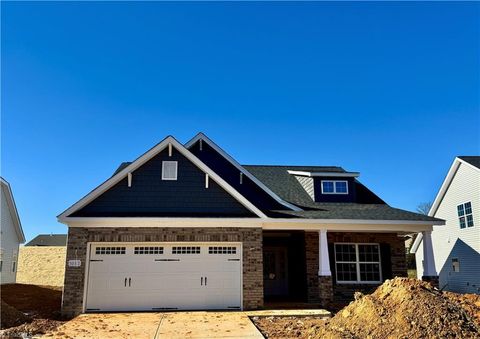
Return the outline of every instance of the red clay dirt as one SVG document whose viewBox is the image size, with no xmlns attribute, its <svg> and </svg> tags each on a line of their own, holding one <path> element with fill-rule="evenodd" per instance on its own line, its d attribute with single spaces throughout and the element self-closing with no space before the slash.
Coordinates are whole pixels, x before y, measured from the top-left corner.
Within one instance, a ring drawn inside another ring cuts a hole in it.
<svg viewBox="0 0 480 339">
<path fill-rule="evenodd" d="M 22 284 L 7 284 L 1 286 L 0 292 L 2 301 L 1 318 L 1 325 L 0 336 L 13 338 L 28 335 L 42 334 L 54 329 L 63 323 L 60 312 L 62 291 L 60 287 L 41 286 Z"/>
<path fill-rule="evenodd" d="M 328 321 L 311 318 L 279 318 L 271 317 L 252 319 L 266 338 L 426 338 L 480 338 L 480 296 L 474 295 L 463 295 L 447 292 L 442 292 L 434 288 L 428 283 L 414 279 L 396 278 L 385 282 L 369 295 L 356 294 L 356 300 L 352 302 Z"/>
</svg>

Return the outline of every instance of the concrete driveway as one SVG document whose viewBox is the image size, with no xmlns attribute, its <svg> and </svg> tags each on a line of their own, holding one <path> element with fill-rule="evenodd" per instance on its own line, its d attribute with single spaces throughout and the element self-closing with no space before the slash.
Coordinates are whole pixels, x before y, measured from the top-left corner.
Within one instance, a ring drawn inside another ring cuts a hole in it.
<svg viewBox="0 0 480 339">
<path fill-rule="evenodd" d="M 62 325 L 53 332 L 47 333 L 45 337 L 66 338 L 136 338 L 140 339 L 175 338 L 264 338 L 249 319 L 247 313 L 239 312 L 170 312 L 168 313 L 117 313 L 95 314 L 83 314 Z"/>
</svg>

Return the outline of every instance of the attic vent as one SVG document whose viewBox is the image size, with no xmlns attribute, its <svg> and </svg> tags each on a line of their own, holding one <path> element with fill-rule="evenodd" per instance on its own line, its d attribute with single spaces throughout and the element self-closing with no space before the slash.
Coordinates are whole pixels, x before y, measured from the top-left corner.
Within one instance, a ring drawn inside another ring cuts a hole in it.
<svg viewBox="0 0 480 339">
<path fill-rule="evenodd" d="M 162 180 L 177 180 L 177 176 L 178 162 L 176 161 L 163 161 L 162 164 Z"/>
</svg>

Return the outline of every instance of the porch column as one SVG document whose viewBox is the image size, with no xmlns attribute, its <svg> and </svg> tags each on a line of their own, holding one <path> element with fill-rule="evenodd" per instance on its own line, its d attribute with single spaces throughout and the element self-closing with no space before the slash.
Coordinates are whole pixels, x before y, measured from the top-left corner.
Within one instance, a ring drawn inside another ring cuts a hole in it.
<svg viewBox="0 0 480 339">
<path fill-rule="evenodd" d="M 318 252 L 319 256 L 319 268 L 318 272 L 319 290 L 319 297 L 321 305 L 325 307 L 332 302 L 333 298 L 333 287 L 332 276 L 331 272 L 327 236 L 327 230 L 319 230 L 319 248 Z"/>
<path fill-rule="evenodd" d="M 438 287 L 439 285 L 439 280 L 435 265 L 433 247 L 431 235 L 432 231 L 428 230 L 422 232 L 423 249 L 423 273 L 422 280 L 430 282 L 433 286 Z"/>
</svg>

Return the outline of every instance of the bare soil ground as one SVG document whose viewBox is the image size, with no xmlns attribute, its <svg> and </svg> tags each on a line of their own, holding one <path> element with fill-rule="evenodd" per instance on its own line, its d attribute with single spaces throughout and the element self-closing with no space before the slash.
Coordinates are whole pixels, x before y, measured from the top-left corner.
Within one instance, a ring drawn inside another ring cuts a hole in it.
<svg viewBox="0 0 480 339">
<path fill-rule="evenodd" d="M 60 287 L 42 286 L 22 284 L 9 284 L 1 286 L 1 324 L 0 337 L 5 338 L 15 338 L 27 335 L 43 334 L 54 329 L 63 323 L 60 313 L 62 291 Z"/>
<path fill-rule="evenodd" d="M 434 288 L 430 284 L 413 279 L 399 278 L 387 281 L 374 292 L 369 295 L 356 294 L 356 300 L 340 311 L 332 319 L 325 321 L 320 319 L 291 317 L 287 318 L 274 317 L 260 318 L 252 318 L 256 325 L 267 338 L 425 338 L 480 338 L 480 295 L 464 295 L 447 292 L 442 292 Z"/>
</svg>

